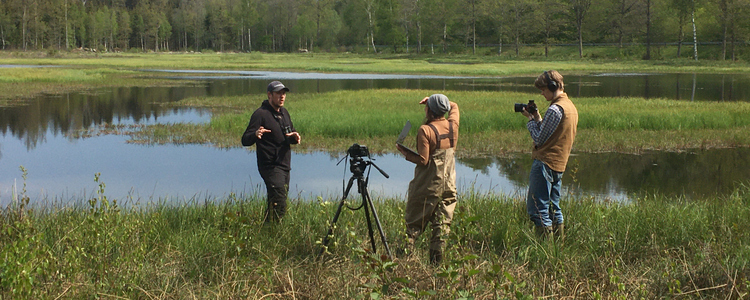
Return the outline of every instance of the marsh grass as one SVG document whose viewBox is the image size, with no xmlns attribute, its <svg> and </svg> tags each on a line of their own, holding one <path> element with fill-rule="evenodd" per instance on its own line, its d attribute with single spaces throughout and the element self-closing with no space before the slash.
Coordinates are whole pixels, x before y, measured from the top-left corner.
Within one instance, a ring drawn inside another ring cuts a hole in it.
<svg viewBox="0 0 750 300">
<path fill-rule="evenodd" d="M 523 74 L 538 74 L 540 70 L 555 69 L 565 74 L 597 72 L 645 72 L 656 73 L 660 72 L 737 73 L 747 72 L 750 67 L 746 62 L 739 62 L 708 60 L 695 61 L 691 59 L 670 59 L 647 61 L 640 59 L 624 59 L 620 56 L 604 53 L 600 55 L 593 54 L 584 59 L 578 59 L 577 53 L 563 52 L 548 59 L 539 54 L 544 49 L 537 47 L 528 47 L 523 49 L 524 55 L 519 58 L 506 55 L 467 55 L 461 54 L 439 55 L 381 54 L 327 53 L 202 53 L 106 53 L 93 55 L 87 54 L 59 52 L 57 56 L 49 56 L 43 53 L 0 52 L 0 64 L 19 64 L 122 68 L 127 69 L 176 69 L 279 70 L 313 72 L 336 72 L 456 75 L 461 76 L 503 76 Z"/>
<path fill-rule="evenodd" d="M 344 209 L 326 255 L 319 257 L 320 243 L 339 200 L 335 198 L 291 199 L 287 217 L 279 225 L 262 225 L 263 197 L 257 194 L 233 194 L 220 198 L 195 198 L 176 203 L 161 202 L 120 207 L 117 199 L 107 199 L 103 184 L 97 176 L 97 196 L 79 201 L 77 205 L 32 207 L 18 200 L 1 211 L 0 253 L 5 258 L 0 265 L 0 298 L 72 299 L 87 298 L 235 298 L 332 299 L 382 298 L 452 299 L 471 296 L 475 299 L 522 298 L 599 298 L 603 299 L 662 298 L 745 298 L 750 290 L 750 221 L 750 186 L 739 185 L 734 194 L 725 198 L 696 201 L 655 195 L 639 198 L 631 203 L 603 202 L 587 196 L 568 194 L 563 199 L 568 234 L 565 240 L 541 240 L 535 236 L 526 215 L 523 198 L 461 190 L 443 265 L 435 267 L 428 264 L 424 235 L 413 253 L 388 260 L 378 240 L 378 254 L 371 253 L 363 212 Z M 375 204 L 392 248 L 403 247 L 403 199 L 375 198 Z"/>
<path fill-rule="evenodd" d="M 578 136 L 573 151 L 590 152 L 610 151 L 637 152 L 645 150 L 678 150 L 694 148 L 712 148 L 741 147 L 750 144 L 750 140 L 745 133 L 750 125 L 750 102 L 693 102 L 664 99 L 622 98 L 574 98 L 579 114 Z M 425 96 L 440 91 L 384 89 L 360 91 L 340 91 L 327 93 L 289 94 L 285 105 L 292 115 L 295 126 L 303 135 L 303 143 L 295 149 L 300 151 L 325 149 L 331 151 L 344 149 L 355 142 L 366 145 L 376 152 L 394 152 L 393 144 L 405 121 L 410 120 L 414 125 L 407 143 L 413 143 L 418 126 L 424 119 L 424 107 L 417 102 Z M 543 112 L 549 104 L 537 95 L 513 92 L 494 92 L 451 91 L 443 93 L 459 104 L 461 113 L 459 151 L 459 156 L 502 155 L 511 152 L 524 152 L 531 147 L 524 117 L 512 111 L 514 103 L 537 99 Z M 239 144 L 239 137 L 246 127 L 252 113 L 260 104 L 262 97 L 206 97 L 186 99 L 175 104 L 179 105 L 212 108 L 215 112 L 208 125 L 155 125 L 135 134 L 135 141 L 160 143 L 178 140 L 184 142 L 209 143 L 222 147 L 233 147 Z"/>
</svg>

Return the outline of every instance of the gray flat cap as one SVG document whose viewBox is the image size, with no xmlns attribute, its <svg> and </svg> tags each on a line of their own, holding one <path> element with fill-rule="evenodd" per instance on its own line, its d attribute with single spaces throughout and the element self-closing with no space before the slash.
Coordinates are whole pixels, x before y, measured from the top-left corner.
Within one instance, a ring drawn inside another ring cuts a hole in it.
<svg viewBox="0 0 750 300">
<path fill-rule="evenodd" d="M 450 103 L 448 97 L 442 94 L 433 94 L 428 98 L 427 105 L 434 114 L 438 116 L 443 116 L 446 112 L 450 111 Z"/>
</svg>

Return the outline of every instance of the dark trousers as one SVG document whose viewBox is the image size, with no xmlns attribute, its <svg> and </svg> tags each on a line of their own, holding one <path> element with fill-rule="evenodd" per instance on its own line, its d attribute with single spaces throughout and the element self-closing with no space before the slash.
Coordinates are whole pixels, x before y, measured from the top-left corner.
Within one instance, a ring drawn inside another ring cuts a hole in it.
<svg viewBox="0 0 750 300">
<path fill-rule="evenodd" d="M 273 167 L 271 168 L 261 169 L 259 172 L 265 183 L 267 190 L 267 208 L 265 212 L 264 221 L 269 222 L 273 221 L 278 222 L 286 213 L 288 189 L 289 189 L 290 176 L 290 172 L 277 167 Z"/>
</svg>

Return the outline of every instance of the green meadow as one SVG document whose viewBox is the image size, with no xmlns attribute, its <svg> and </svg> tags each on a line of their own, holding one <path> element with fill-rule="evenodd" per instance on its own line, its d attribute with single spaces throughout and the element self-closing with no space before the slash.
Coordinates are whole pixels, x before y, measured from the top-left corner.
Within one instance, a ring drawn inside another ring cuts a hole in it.
<svg viewBox="0 0 750 300">
<path fill-rule="evenodd" d="M 579 114 L 578 136 L 573 151 L 588 152 L 603 152 L 612 151 L 636 153 L 646 150 L 663 150 L 676 151 L 693 148 L 715 148 L 742 147 L 750 144 L 746 132 L 750 125 L 750 102 L 692 102 L 663 99 L 621 98 L 574 98 Z M 424 109 L 418 103 L 422 98 L 439 91 L 385 89 L 375 90 L 301 94 L 289 93 L 285 105 L 292 115 L 295 126 L 303 135 L 303 143 L 295 148 L 300 151 L 312 150 L 343 151 L 354 142 L 367 145 L 375 152 L 396 152 L 394 142 L 406 119 L 417 125 L 424 120 Z M 449 91 L 445 95 L 459 104 L 461 114 L 458 156 L 470 157 L 530 151 L 530 140 L 525 125 L 527 119 L 512 110 L 514 103 L 524 103 L 534 98 L 543 110 L 548 105 L 540 95 L 511 92 L 491 92 Z M 185 99 L 175 105 L 211 108 L 215 112 L 209 124 L 201 125 L 180 124 L 152 126 L 133 134 L 134 140 L 144 143 L 208 143 L 221 147 L 236 147 L 252 113 L 261 103 L 263 94 L 252 97 L 206 97 Z M 413 126 L 410 140 L 413 144 L 417 126 Z"/>
<path fill-rule="evenodd" d="M 194 198 L 175 203 L 168 198 L 153 204 L 121 206 L 134 199 L 108 199 L 105 183 L 94 177 L 98 192 L 90 198 L 31 205 L 22 182 L 12 196 L 12 203 L 0 211 L 0 299 L 624 299 L 749 299 L 750 291 L 750 186 L 739 181 L 732 195 L 698 202 L 671 195 L 646 195 L 627 202 L 611 202 L 572 190 L 563 196 L 567 234 L 565 240 L 540 240 L 526 217 L 524 196 L 468 191 L 461 193 L 443 264 L 434 267 L 427 262 L 427 232 L 412 252 L 388 258 L 379 243 L 375 252 L 370 246 L 363 211 L 344 210 L 325 255 L 319 256 L 320 244 L 340 199 L 323 194 L 314 199 L 291 198 L 289 212 L 280 225 L 262 225 L 265 190 L 219 198 Z M 749 71 L 746 63 L 674 61 L 529 61 L 467 56 L 379 56 L 336 54 L 94 54 L 0 52 L 0 64 L 54 65 L 58 68 L 0 68 L 0 106 L 23 105 L 24 100 L 39 94 L 113 86 L 169 85 L 185 83 L 159 79 L 139 69 L 158 68 L 403 73 L 482 76 L 531 75 L 546 69 L 559 69 L 563 74 L 595 72 L 681 72 L 736 73 Z M 579 128 L 574 152 L 667 150 L 745 147 L 749 144 L 750 102 L 697 102 L 636 98 L 572 98 L 579 110 Z M 367 145 L 372 152 L 395 152 L 394 142 L 406 119 L 417 125 L 425 118 L 419 99 L 440 91 L 395 89 L 320 93 L 288 93 L 286 105 L 303 140 L 294 150 L 343 152 L 354 142 Z M 530 151 L 531 143 L 525 128 L 525 118 L 513 112 L 513 104 L 536 99 L 543 112 L 547 105 L 540 95 L 511 92 L 443 92 L 461 106 L 459 157 L 491 156 Z M 111 130 L 129 134 L 134 143 L 194 143 L 220 147 L 237 147 L 252 112 L 266 96 L 260 93 L 241 97 L 202 97 L 185 99 L 170 105 L 208 108 L 213 112 L 210 123 L 159 125 Z M 404 198 L 373 198 L 392 251 L 402 247 Z M 414 127 L 407 142 L 414 143 Z M 359 204 L 353 192 L 352 205 Z"/>
</svg>

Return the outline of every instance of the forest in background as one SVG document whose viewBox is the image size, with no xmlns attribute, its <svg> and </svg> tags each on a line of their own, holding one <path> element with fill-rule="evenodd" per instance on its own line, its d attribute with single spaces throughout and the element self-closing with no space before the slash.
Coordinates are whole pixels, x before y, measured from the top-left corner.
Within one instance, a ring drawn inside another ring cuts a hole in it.
<svg viewBox="0 0 750 300">
<path fill-rule="evenodd" d="M 698 59 L 741 60 L 750 32 L 750 18 L 741 17 L 750 10 L 750 0 L 0 0 L 0 50 L 84 50 L 100 52 L 190 51 L 283 52 L 318 52 L 457 53 L 490 55 L 501 54 L 518 56 L 523 49 L 530 46 L 540 49 L 538 55 L 546 57 L 552 47 L 576 47 L 578 57 L 585 57 L 586 47 L 605 45 L 626 52 L 636 48 L 638 58 L 653 59 L 652 49 L 665 46 L 675 47 L 677 52 L 669 56 Z M 700 45 L 707 45 L 714 49 L 709 55 L 699 53 Z"/>
</svg>

